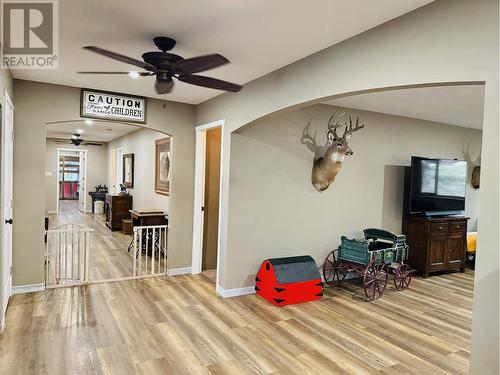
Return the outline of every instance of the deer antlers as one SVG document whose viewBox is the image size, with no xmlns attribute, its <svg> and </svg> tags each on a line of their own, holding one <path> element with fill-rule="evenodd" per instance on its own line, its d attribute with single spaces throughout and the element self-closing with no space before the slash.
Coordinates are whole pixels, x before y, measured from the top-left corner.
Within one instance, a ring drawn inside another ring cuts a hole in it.
<svg viewBox="0 0 500 375">
<path fill-rule="evenodd" d="M 327 126 L 330 134 L 331 132 L 335 138 L 338 138 L 338 136 L 336 132 L 336 129 L 339 127 L 345 126 L 348 124 L 335 121 L 339 118 L 341 117 L 346 113 L 344 112 L 337 116 L 336 117 L 335 112 L 334 112 L 328 121 Z"/>
<path fill-rule="evenodd" d="M 346 127 L 343 136 L 343 138 L 346 138 L 346 136 L 350 135 L 355 132 L 363 128 L 364 128 L 364 124 L 360 126 L 359 123 L 359 116 L 357 116 L 356 120 L 356 124 L 354 128 L 353 129 L 351 116 L 349 116 L 349 124 L 348 126 L 346 122 Z"/>
</svg>

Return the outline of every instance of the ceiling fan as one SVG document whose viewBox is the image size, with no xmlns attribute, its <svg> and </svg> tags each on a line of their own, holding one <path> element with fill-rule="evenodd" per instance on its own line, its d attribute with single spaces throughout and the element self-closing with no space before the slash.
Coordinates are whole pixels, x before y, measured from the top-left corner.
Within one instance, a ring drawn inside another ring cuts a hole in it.
<svg viewBox="0 0 500 375">
<path fill-rule="evenodd" d="M 57 139 L 56 138 L 55 143 L 60 144 L 72 144 L 76 146 L 85 145 L 99 146 L 103 146 L 103 143 L 97 142 L 87 142 L 82 139 L 80 134 L 76 133 L 74 134 L 73 134 L 69 140 L 63 139 Z"/>
<path fill-rule="evenodd" d="M 153 38 L 153 41 L 160 51 L 148 52 L 142 54 L 143 61 L 132 58 L 94 46 L 86 46 L 82 48 L 110 58 L 116 60 L 130 64 L 145 70 L 146 71 L 132 73 L 141 76 L 156 76 L 156 81 L 155 85 L 156 91 L 160 94 L 168 94 L 172 89 L 174 84 L 173 77 L 185 83 L 221 90 L 235 92 L 240 90 L 243 86 L 225 81 L 205 76 L 194 74 L 218 67 L 229 63 L 229 60 L 219 54 L 213 54 L 185 59 L 178 55 L 167 52 L 174 48 L 176 41 L 170 38 L 161 36 Z M 78 72 L 81 74 L 132 74 L 129 72 L 111 72 L 101 71 L 87 72 Z"/>
</svg>

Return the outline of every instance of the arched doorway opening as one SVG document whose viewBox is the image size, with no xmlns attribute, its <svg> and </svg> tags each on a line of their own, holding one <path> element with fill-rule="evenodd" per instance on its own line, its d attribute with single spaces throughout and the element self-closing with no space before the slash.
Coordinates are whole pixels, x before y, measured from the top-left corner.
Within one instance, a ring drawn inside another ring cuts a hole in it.
<svg viewBox="0 0 500 375">
<path fill-rule="evenodd" d="M 174 141 L 171 135 L 136 124 L 103 120 L 77 119 L 50 122 L 46 124 L 46 144 L 45 203 L 48 222 L 46 244 L 46 283 L 48 287 L 74 285 L 83 282 L 93 282 L 134 278 L 167 274 L 168 230 L 168 215 L 170 210 L 171 172 L 171 152 Z"/>
</svg>

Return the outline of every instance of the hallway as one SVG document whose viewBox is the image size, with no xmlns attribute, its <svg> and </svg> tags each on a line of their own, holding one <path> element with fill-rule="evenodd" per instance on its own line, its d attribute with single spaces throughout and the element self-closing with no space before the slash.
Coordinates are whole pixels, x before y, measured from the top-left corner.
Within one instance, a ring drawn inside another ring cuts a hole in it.
<svg viewBox="0 0 500 375">
<path fill-rule="evenodd" d="M 67 224 L 78 224 L 94 229 L 91 235 L 90 250 L 90 280 L 95 281 L 120 278 L 133 276 L 133 257 L 127 250 L 129 245 L 133 239 L 133 235 L 125 235 L 118 231 L 111 231 L 105 224 L 105 214 L 98 214 L 84 213 L 78 210 L 78 201 L 66 200 L 60 200 L 60 213 L 49 215 L 50 221 L 49 228 L 55 228 Z M 52 242 L 49 247 L 51 260 L 55 258 L 55 247 Z M 162 258 L 160 265 L 162 268 L 164 263 Z M 143 270 L 145 271 L 145 265 L 143 261 Z M 50 262 L 52 267 L 54 262 Z M 54 281 L 49 278 L 50 282 Z"/>
</svg>

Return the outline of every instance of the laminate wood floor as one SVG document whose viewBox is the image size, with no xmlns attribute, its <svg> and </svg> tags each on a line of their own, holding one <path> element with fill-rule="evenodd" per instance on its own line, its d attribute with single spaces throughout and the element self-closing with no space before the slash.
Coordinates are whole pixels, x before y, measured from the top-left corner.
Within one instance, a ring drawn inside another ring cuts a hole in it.
<svg viewBox="0 0 500 375">
<path fill-rule="evenodd" d="M 208 270 L 204 270 L 200 273 L 208 279 L 213 283 L 215 284 L 217 275 L 216 277 L 217 270 L 215 269 L 212 269 Z"/>
<path fill-rule="evenodd" d="M 90 252 L 90 277 L 92 281 L 120 278 L 133 276 L 133 256 L 127 251 L 133 235 L 125 235 L 118 231 L 111 231 L 105 224 L 105 218 L 104 214 L 99 214 L 83 213 L 78 210 L 78 201 L 66 200 L 60 201 L 60 212 L 57 214 L 50 214 L 50 228 L 55 228 L 61 225 L 68 224 L 79 224 L 92 228 Z M 49 239 L 49 251 L 51 259 L 51 269 L 49 273 L 49 284 L 55 284 L 55 239 Z M 145 258 L 143 256 L 143 274 L 147 274 Z M 164 269 L 164 262 L 161 258 L 160 265 L 160 269 Z"/>
<path fill-rule="evenodd" d="M 325 290 L 325 296 L 319 301 L 279 308 L 254 295 L 223 299 L 217 296 L 210 281 L 199 275 L 163 277 L 54 289 L 45 292 L 15 295 L 9 304 L 6 329 L 0 339 L 0 374 L 251 374 L 464 374 L 468 372 L 473 276 L 473 271 L 435 276 L 425 280 L 416 276 L 408 290 L 397 293 L 390 284 L 381 299 L 368 303 L 361 299 L 362 290 L 358 281 L 345 282 L 345 287 Z"/>
</svg>

